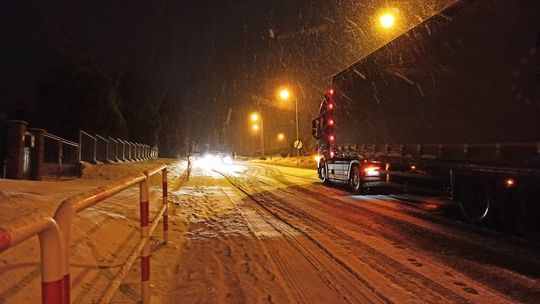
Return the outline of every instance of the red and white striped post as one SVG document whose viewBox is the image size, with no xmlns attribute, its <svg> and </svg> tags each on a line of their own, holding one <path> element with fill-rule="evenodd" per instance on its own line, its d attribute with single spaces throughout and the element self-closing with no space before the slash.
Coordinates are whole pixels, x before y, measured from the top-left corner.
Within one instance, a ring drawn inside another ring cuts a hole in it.
<svg viewBox="0 0 540 304">
<path fill-rule="evenodd" d="M 67 303 L 62 291 L 63 285 L 63 277 L 62 264 L 63 260 L 61 238 L 59 229 L 55 221 L 51 218 L 22 217 L 22 219 L 12 223 L 8 223 L 8 227 L 0 228 L 0 253 L 26 240 L 35 235 L 38 235 L 40 243 L 41 255 L 42 296 L 42 304 L 60 304 Z"/>
<path fill-rule="evenodd" d="M 47 229 L 39 233 L 41 256 L 42 290 L 42 304 L 62 303 L 66 303 L 64 298 L 63 289 L 62 253 L 60 231 L 53 219 L 49 219 L 51 223 Z"/>
<path fill-rule="evenodd" d="M 140 187 L 140 235 L 141 239 L 147 238 L 142 250 L 141 257 L 141 281 L 142 303 L 146 304 L 150 302 L 150 251 L 149 228 L 149 200 L 148 183 L 146 178 L 139 183 Z"/>
<path fill-rule="evenodd" d="M 169 207 L 168 200 L 168 179 L 167 174 L 168 172 L 166 167 L 162 170 L 163 198 L 163 205 L 165 206 L 165 210 L 163 214 L 163 234 L 164 242 L 166 245 L 169 241 L 169 222 L 168 211 Z"/>
</svg>

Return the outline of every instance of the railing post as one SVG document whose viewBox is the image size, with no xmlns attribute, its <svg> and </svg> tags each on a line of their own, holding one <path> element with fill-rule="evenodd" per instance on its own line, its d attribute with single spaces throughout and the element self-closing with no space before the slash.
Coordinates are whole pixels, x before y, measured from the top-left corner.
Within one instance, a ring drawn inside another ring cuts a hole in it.
<svg viewBox="0 0 540 304">
<path fill-rule="evenodd" d="M 58 161 L 57 159 L 58 164 L 57 175 L 60 176 L 61 174 L 63 154 L 63 145 L 61 141 L 58 141 L 58 148 L 57 155 Z"/>
<path fill-rule="evenodd" d="M 169 207 L 168 200 L 168 179 L 167 175 L 168 171 L 166 167 L 162 171 L 163 194 L 163 203 L 165 207 L 165 210 L 163 214 L 163 232 L 164 242 L 166 245 L 169 241 L 169 224 L 168 211 Z"/>
<path fill-rule="evenodd" d="M 147 177 L 139 183 L 140 189 L 140 235 L 141 239 L 147 238 L 141 254 L 141 283 L 142 303 L 146 304 L 150 302 L 150 251 L 149 228 L 149 201 L 148 186 Z"/>
<path fill-rule="evenodd" d="M 52 223 L 47 229 L 38 234 L 39 238 L 41 254 L 42 292 L 42 304 L 50 304 L 67 303 L 63 297 L 63 282 L 62 263 L 63 259 L 62 252 L 61 238 L 59 229 L 55 222 L 51 219 Z"/>
<path fill-rule="evenodd" d="M 23 121 L 8 121 L 7 126 L 7 149 L 6 154 L 7 158 L 6 167 L 6 177 L 10 179 L 23 179 L 24 173 L 24 155 L 25 135 L 27 127 L 27 123 Z"/>
<path fill-rule="evenodd" d="M 44 158 L 44 143 L 45 139 L 44 135 L 46 130 L 40 129 L 30 129 L 30 131 L 34 136 L 35 140 L 34 147 L 31 157 L 31 162 L 30 179 L 38 181 L 42 180 L 42 173 Z"/>
</svg>

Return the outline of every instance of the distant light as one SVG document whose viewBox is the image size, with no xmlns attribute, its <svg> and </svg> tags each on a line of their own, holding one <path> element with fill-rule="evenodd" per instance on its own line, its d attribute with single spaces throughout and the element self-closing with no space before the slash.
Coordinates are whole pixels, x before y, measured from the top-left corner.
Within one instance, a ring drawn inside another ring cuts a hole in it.
<svg viewBox="0 0 540 304">
<path fill-rule="evenodd" d="M 330 89 L 329 92 L 329 94 L 331 97 L 334 93 L 334 89 Z"/>
<path fill-rule="evenodd" d="M 258 131 L 259 129 L 259 125 L 253 125 L 252 128 L 254 131 Z"/>
<path fill-rule="evenodd" d="M 330 151 L 330 158 L 333 158 L 335 155 L 334 151 Z"/>
<path fill-rule="evenodd" d="M 328 105 L 328 109 L 332 110 L 334 106 L 333 107 L 333 103 L 329 103 Z"/>
<path fill-rule="evenodd" d="M 390 28 L 394 26 L 395 22 L 395 17 L 393 14 L 389 13 L 382 14 L 379 20 L 382 27 L 386 28 Z"/>
<path fill-rule="evenodd" d="M 506 186 L 507 187 L 509 188 L 514 186 L 515 184 L 515 180 L 511 178 L 507 178 L 505 182 Z"/>
<path fill-rule="evenodd" d="M 335 138 L 334 135 L 330 135 L 329 138 L 330 141 L 333 142 Z"/>
<path fill-rule="evenodd" d="M 328 125 L 333 126 L 334 125 L 334 121 L 335 120 L 331 119 L 328 121 Z"/>
<path fill-rule="evenodd" d="M 254 121 L 258 121 L 259 119 L 259 114 L 256 113 L 252 113 L 251 116 L 251 120 Z"/>
<path fill-rule="evenodd" d="M 314 155 L 313 158 L 318 164 L 319 162 L 322 157 L 323 156 L 318 155 Z"/>
<path fill-rule="evenodd" d="M 410 169 L 412 170 L 416 170 L 416 166 L 415 165 L 411 165 Z"/>
<path fill-rule="evenodd" d="M 290 97 L 290 93 L 289 90 L 285 89 L 282 89 L 279 93 L 280 99 L 285 100 L 286 100 Z"/>
<path fill-rule="evenodd" d="M 284 141 L 285 135 L 283 133 L 279 133 L 277 136 L 278 140 L 282 141 L 283 139 Z"/>
</svg>

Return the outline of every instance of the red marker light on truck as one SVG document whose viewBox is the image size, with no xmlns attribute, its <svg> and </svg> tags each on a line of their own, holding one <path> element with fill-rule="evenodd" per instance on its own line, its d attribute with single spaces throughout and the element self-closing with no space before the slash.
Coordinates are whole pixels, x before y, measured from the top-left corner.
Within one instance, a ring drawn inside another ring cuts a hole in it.
<svg viewBox="0 0 540 304">
<path fill-rule="evenodd" d="M 330 89 L 329 91 L 329 95 L 333 95 L 334 93 L 334 89 Z"/>
<path fill-rule="evenodd" d="M 511 178 L 507 178 L 509 179 L 506 179 L 505 184 L 507 188 L 513 187 L 515 184 L 515 180 Z"/>
<path fill-rule="evenodd" d="M 330 151 L 330 158 L 333 158 L 335 155 L 336 154 L 332 151 Z"/>
<path fill-rule="evenodd" d="M 329 140 L 333 142 L 335 138 L 334 135 L 330 135 L 329 138 Z"/>
<path fill-rule="evenodd" d="M 328 122 L 328 125 L 333 126 L 334 124 L 334 120 L 330 119 Z"/>
<path fill-rule="evenodd" d="M 328 104 L 328 109 L 330 110 L 334 109 L 332 108 L 334 107 L 332 103 Z"/>
</svg>

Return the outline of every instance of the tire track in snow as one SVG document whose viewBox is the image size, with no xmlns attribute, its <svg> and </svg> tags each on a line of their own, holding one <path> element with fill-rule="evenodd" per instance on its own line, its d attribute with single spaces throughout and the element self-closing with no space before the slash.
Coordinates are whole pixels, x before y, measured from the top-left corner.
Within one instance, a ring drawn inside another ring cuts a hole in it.
<svg viewBox="0 0 540 304">
<path fill-rule="evenodd" d="M 224 173 L 220 173 L 224 176 L 239 190 L 248 196 L 260 208 L 253 208 L 253 210 L 278 232 L 294 248 L 301 253 L 304 259 L 308 261 L 317 272 L 319 277 L 329 289 L 341 294 L 342 300 L 351 303 L 379 302 L 384 303 L 392 303 L 387 297 L 377 291 L 370 283 L 365 280 L 350 268 L 347 264 L 340 260 L 324 246 L 314 239 L 293 225 L 286 219 L 277 214 L 272 210 L 258 197 L 248 190 L 242 181 Z M 320 302 L 321 298 L 316 298 L 306 302 Z M 302 298 L 309 296 L 309 294 L 301 294 Z M 283 252 L 277 252 L 278 256 L 283 255 Z M 285 261 L 289 263 L 292 261 Z"/>
<path fill-rule="evenodd" d="M 293 191 L 308 195 L 312 201 L 319 204 L 318 208 L 324 213 L 332 212 L 346 220 L 352 225 L 351 232 L 366 230 L 371 234 L 380 235 L 389 240 L 402 240 L 395 246 L 404 248 L 403 244 L 411 241 L 406 239 L 412 237 L 419 239 L 413 245 L 417 244 L 428 243 L 436 248 L 421 248 L 427 250 L 432 250 L 439 256 L 449 244 L 454 248 L 469 248 L 469 252 L 486 251 L 485 258 L 475 264 L 474 259 L 469 263 L 471 256 L 460 254 L 456 262 L 452 262 L 450 257 L 439 257 L 439 265 L 441 259 L 452 268 L 457 267 L 458 271 L 486 285 L 491 285 L 485 273 L 490 273 L 491 281 L 498 282 L 507 282 L 507 284 L 498 284 L 494 288 L 514 298 L 519 301 L 530 302 L 538 296 L 534 291 L 539 285 L 538 280 L 523 278 L 522 273 L 528 273 L 537 278 L 538 267 L 530 267 L 536 260 L 530 250 L 519 250 L 526 252 L 525 256 L 507 251 L 505 246 L 497 251 L 491 248 L 496 246 L 487 245 L 485 240 L 474 235 L 466 235 L 463 240 L 456 236 L 462 236 L 462 233 L 450 230 L 444 232 L 441 240 L 441 228 L 419 221 L 412 216 L 405 215 L 399 210 L 389 208 L 390 202 L 385 207 L 378 204 L 361 204 L 357 201 L 345 198 L 334 199 L 325 192 L 320 193 L 296 186 Z M 516 261 L 518 273 L 513 273 L 503 270 L 495 270 L 485 263 L 495 261 L 507 264 L 512 260 Z M 351 217 L 352 214 L 367 214 L 377 222 L 387 225 L 389 219 L 393 221 L 392 226 L 376 229 L 364 224 L 361 217 Z M 461 281 L 457 280 L 452 283 L 451 289 L 461 288 L 467 293 L 473 293 L 477 292 Z M 415 258 L 410 258 L 411 265 L 418 265 L 419 261 Z M 425 238 L 434 240 L 426 243 Z M 285 181 L 287 185 L 291 185 L 289 181 Z M 340 209 L 345 212 L 335 212 Z M 302 206 L 298 203 L 295 208 Z M 419 231 L 408 231 L 414 229 Z M 403 236 L 407 237 L 403 241 Z M 387 229 L 393 227 L 396 229 Z"/>
</svg>

